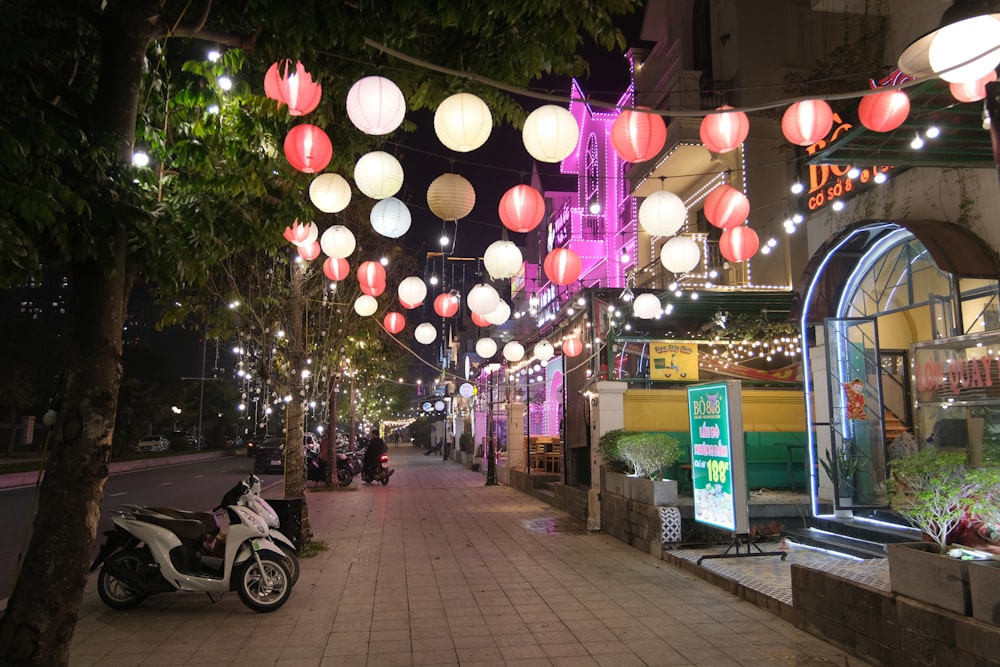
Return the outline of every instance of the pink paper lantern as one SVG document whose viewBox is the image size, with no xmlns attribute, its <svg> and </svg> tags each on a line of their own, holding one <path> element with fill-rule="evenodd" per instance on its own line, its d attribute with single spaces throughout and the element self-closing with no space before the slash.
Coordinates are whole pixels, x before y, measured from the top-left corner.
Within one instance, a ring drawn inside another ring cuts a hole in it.
<svg viewBox="0 0 1000 667">
<path fill-rule="evenodd" d="M 434 305 L 435 312 L 441 317 L 447 318 L 452 317 L 458 312 L 459 304 L 457 297 L 449 293 L 442 293 L 435 298 Z"/>
<path fill-rule="evenodd" d="M 661 116 L 636 110 L 622 110 L 614 121 L 611 131 L 611 142 L 615 150 L 622 159 L 631 163 L 643 162 L 656 156 L 665 143 L 667 132 L 666 126 Z"/>
<path fill-rule="evenodd" d="M 952 95 L 958 102 L 968 103 L 983 100 L 986 96 L 986 92 L 985 88 L 986 84 L 997 80 L 997 74 L 995 70 L 991 70 L 986 76 L 974 81 L 959 83 L 953 83 L 949 84 L 949 88 Z"/>
<path fill-rule="evenodd" d="M 749 226 L 742 225 L 723 231 L 718 243 L 720 251 L 725 258 L 731 262 L 741 262 L 750 258 L 757 252 L 759 245 L 758 235 Z"/>
<path fill-rule="evenodd" d="M 579 338 L 575 337 L 572 337 L 565 340 L 562 344 L 562 351 L 565 356 L 570 357 L 577 357 L 582 353 L 583 345 Z"/>
<path fill-rule="evenodd" d="M 299 255 L 303 259 L 309 261 L 315 260 L 321 253 L 321 248 L 318 241 L 314 241 L 310 244 L 300 245 L 296 247 Z"/>
<path fill-rule="evenodd" d="M 405 318 L 401 313 L 394 311 L 390 311 L 384 316 L 383 323 L 385 330 L 392 334 L 399 334 L 404 328 L 406 323 Z"/>
<path fill-rule="evenodd" d="M 324 263 L 323 268 L 324 274 L 330 281 L 340 281 L 344 279 L 349 275 L 350 269 L 349 264 L 346 259 L 340 258 L 327 258 Z"/>
<path fill-rule="evenodd" d="M 478 327 L 485 328 L 490 326 L 490 322 L 482 315 L 473 312 L 471 315 L 472 322 Z"/>
<path fill-rule="evenodd" d="M 411 310 L 421 307 L 422 303 L 411 304 L 399 298 L 399 303 L 406 309 Z"/>
<path fill-rule="evenodd" d="M 296 218 L 291 227 L 286 227 L 282 237 L 297 246 L 308 245 L 317 240 L 318 236 L 318 229 L 314 223 L 300 224 Z"/>
<path fill-rule="evenodd" d="M 785 137 L 790 143 L 801 146 L 810 146 L 829 134 L 832 127 L 833 113 L 829 104 L 822 100 L 805 100 L 791 104 L 782 116 L 782 131 Z"/>
<path fill-rule="evenodd" d="M 268 70 L 265 76 L 264 87 L 266 96 L 288 106 L 289 114 L 293 116 L 301 116 L 309 113 L 317 108 L 322 96 L 322 89 L 320 84 L 314 82 L 300 61 L 296 61 L 295 70 L 290 72 L 291 60 L 285 60 L 274 63 Z"/>
<path fill-rule="evenodd" d="M 384 288 L 386 281 L 386 272 L 383 266 L 379 262 L 368 261 L 361 263 L 357 271 L 357 276 L 359 283 L 362 287 L 374 288 L 380 285 Z"/>
<path fill-rule="evenodd" d="M 541 194 L 534 188 L 525 184 L 520 184 L 508 189 L 501 198 L 499 205 L 499 216 L 503 225 L 512 231 L 520 233 L 528 232 L 538 226 L 545 214 L 545 202 Z"/>
<path fill-rule="evenodd" d="M 875 132 L 888 132 L 896 129 L 906 120 L 910 110 L 910 101 L 906 93 L 901 90 L 891 90 L 867 95 L 863 97 L 859 104 L 858 115 L 861 122 L 866 128 Z"/>
<path fill-rule="evenodd" d="M 725 230 L 743 224 L 749 215 L 750 205 L 746 196 L 736 188 L 727 184 L 721 184 L 712 190 L 706 197 L 704 204 L 704 213 L 709 222 L 716 227 Z"/>
<path fill-rule="evenodd" d="M 547 255 L 544 261 L 544 272 L 551 282 L 563 286 L 568 285 L 576 281 L 582 270 L 582 261 L 576 252 L 567 248 L 556 248 Z"/>
<path fill-rule="evenodd" d="M 710 151 L 721 154 L 734 150 L 745 141 L 749 130 L 749 121 L 746 113 L 739 111 L 706 115 L 701 124 L 699 133 L 702 142 Z M 722 105 L 718 110 L 732 109 L 727 105 Z"/>
<path fill-rule="evenodd" d="M 374 285 L 361 285 L 360 290 L 363 294 L 374 297 L 380 296 L 385 290 L 387 284 L 383 283 L 378 283 Z"/>
<path fill-rule="evenodd" d="M 284 142 L 284 152 L 290 164 L 296 169 L 305 173 L 315 173 L 323 170 L 329 163 L 333 154 L 332 144 L 326 133 L 319 127 L 309 124 L 300 124 L 290 130 Z"/>
</svg>

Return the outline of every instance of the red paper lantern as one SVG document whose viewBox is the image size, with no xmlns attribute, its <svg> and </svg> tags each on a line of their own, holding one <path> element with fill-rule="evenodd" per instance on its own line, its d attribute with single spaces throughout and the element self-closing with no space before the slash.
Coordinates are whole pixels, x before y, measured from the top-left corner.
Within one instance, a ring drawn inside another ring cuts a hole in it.
<svg viewBox="0 0 1000 667">
<path fill-rule="evenodd" d="M 719 249 L 725 258 L 732 262 L 741 262 L 750 258 L 757 252 L 759 245 L 758 235 L 749 226 L 742 225 L 723 231 L 718 243 Z"/>
<path fill-rule="evenodd" d="M 611 142 L 615 150 L 622 159 L 631 163 L 643 162 L 656 156 L 665 143 L 667 132 L 666 126 L 661 116 L 636 110 L 623 110 L 614 121 L 611 131 Z"/>
<path fill-rule="evenodd" d="M 704 203 L 704 212 L 705 216 L 711 224 L 724 230 L 743 224 L 749 215 L 750 205 L 746 196 L 732 185 L 722 184 L 712 190 L 707 196 Z"/>
<path fill-rule="evenodd" d="M 575 337 L 572 337 L 565 340 L 562 344 L 562 351 L 565 356 L 570 357 L 577 357 L 582 353 L 583 345 L 579 338 Z"/>
<path fill-rule="evenodd" d="M 544 272 L 551 282 L 560 285 L 568 285 L 576 281 L 582 270 L 582 262 L 577 253 L 567 248 L 556 248 L 547 255 L 544 261 Z"/>
<path fill-rule="evenodd" d="M 454 295 L 449 293 L 442 293 L 435 298 L 434 305 L 434 309 L 437 314 L 442 317 L 452 317 L 458 312 L 459 306 L 458 298 Z"/>
<path fill-rule="evenodd" d="M 499 216 L 504 226 L 512 231 L 522 233 L 527 232 L 538 226 L 544 216 L 545 210 L 544 197 L 534 188 L 525 184 L 519 184 L 506 191 L 499 202 Z"/>
<path fill-rule="evenodd" d="M 385 290 L 386 287 L 385 282 L 369 286 L 363 285 L 359 286 L 362 293 L 373 297 L 377 297 L 381 295 Z"/>
<path fill-rule="evenodd" d="M 318 241 L 314 241 L 310 244 L 302 245 L 297 246 L 297 250 L 300 257 L 305 260 L 311 261 L 319 257 L 321 253 L 321 248 Z"/>
<path fill-rule="evenodd" d="M 699 133 L 702 142 L 710 151 L 721 154 L 734 150 L 745 141 L 749 130 L 749 121 L 746 113 L 739 111 L 706 115 L 701 124 Z M 732 109 L 727 105 L 723 105 L 716 110 Z"/>
<path fill-rule="evenodd" d="M 782 131 L 785 137 L 790 143 L 801 146 L 810 146 L 829 134 L 832 127 L 833 113 L 829 104 L 822 100 L 805 100 L 791 104 L 786 110 L 782 118 Z"/>
<path fill-rule="evenodd" d="M 471 315 L 472 322 L 478 327 L 485 328 L 490 326 L 490 321 L 486 320 L 484 316 L 473 312 Z"/>
<path fill-rule="evenodd" d="M 392 334 L 399 334 L 404 328 L 406 323 L 405 318 L 400 312 L 390 311 L 384 316 L 383 323 L 385 330 Z"/>
<path fill-rule="evenodd" d="M 290 130 L 284 142 L 284 151 L 287 159 L 294 168 L 305 173 L 315 173 L 323 170 L 329 163 L 333 154 L 333 149 L 330 139 L 322 129 L 310 124 L 300 124 Z"/>
<path fill-rule="evenodd" d="M 863 97 L 859 104 L 858 114 L 860 122 L 867 128 L 875 132 L 887 132 L 897 129 L 906 119 L 910 110 L 910 102 L 906 93 L 901 90 L 891 90 L 867 95 Z"/>
<path fill-rule="evenodd" d="M 381 285 L 384 289 L 386 281 L 386 273 L 384 268 L 379 262 L 368 261 L 361 263 L 357 271 L 357 278 L 362 287 L 367 287 L 372 288 Z"/>
<path fill-rule="evenodd" d="M 324 263 L 323 268 L 325 276 L 332 281 L 341 281 L 349 275 L 350 269 L 349 264 L 346 259 L 327 258 Z"/>
<path fill-rule="evenodd" d="M 966 103 L 980 101 L 986 97 L 985 84 L 998 80 L 996 70 L 991 70 L 987 75 L 975 81 L 960 83 L 950 83 L 949 88 L 952 95 L 957 101 Z"/>
<path fill-rule="evenodd" d="M 314 223 L 300 224 L 296 218 L 291 227 L 286 227 L 282 236 L 288 241 L 298 246 L 303 245 L 308 245 L 316 241 L 318 237 L 318 230 Z"/>
<path fill-rule="evenodd" d="M 281 103 L 287 104 L 290 115 L 297 116 L 308 114 L 318 106 L 322 95 L 322 89 L 320 84 L 314 82 L 300 61 L 296 61 L 295 70 L 290 72 L 291 61 L 286 59 L 272 64 L 265 75 L 264 86 L 266 96 Z"/>
</svg>

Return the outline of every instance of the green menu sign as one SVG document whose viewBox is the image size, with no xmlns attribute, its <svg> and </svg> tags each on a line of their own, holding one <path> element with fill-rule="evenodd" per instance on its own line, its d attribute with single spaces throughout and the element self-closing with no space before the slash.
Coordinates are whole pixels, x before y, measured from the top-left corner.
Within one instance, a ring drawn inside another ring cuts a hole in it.
<svg viewBox="0 0 1000 667">
<path fill-rule="evenodd" d="M 694 513 L 696 521 L 741 534 L 749 533 L 749 518 L 747 504 L 747 487 L 742 419 L 740 382 L 730 381 L 693 385 L 688 387 L 688 403 L 690 423 L 692 475 L 694 494 Z"/>
</svg>

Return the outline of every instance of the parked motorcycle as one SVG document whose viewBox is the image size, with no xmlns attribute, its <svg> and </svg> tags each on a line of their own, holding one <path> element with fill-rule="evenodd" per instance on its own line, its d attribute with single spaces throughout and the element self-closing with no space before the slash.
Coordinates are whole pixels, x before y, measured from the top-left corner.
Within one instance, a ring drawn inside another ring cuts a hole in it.
<svg viewBox="0 0 1000 667">
<path fill-rule="evenodd" d="M 260 477 L 252 473 L 242 483 L 246 489 L 241 493 L 240 483 L 229 492 L 236 498 L 236 504 L 246 507 L 260 516 L 265 522 L 269 529 L 269 535 L 285 556 L 292 585 L 298 582 L 300 568 L 297 559 L 297 550 L 290 538 L 280 531 L 280 520 L 274 509 L 261 495 L 262 483 Z"/>
<path fill-rule="evenodd" d="M 350 485 L 354 477 L 362 473 L 362 463 L 364 455 L 364 450 L 348 451 L 341 451 L 339 448 L 336 454 L 336 459 L 337 463 L 336 468 L 337 478 L 339 486 L 346 486 Z"/>
<path fill-rule="evenodd" d="M 391 476 L 395 471 L 389 467 L 389 457 L 387 453 L 383 453 L 378 463 L 364 468 L 361 472 L 362 480 L 366 483 L 371 483 L 378 480 L 382 485 L 387 485 Z"/>
<path fill-rule="evenodd" d="M 116 528 L 105 532 L 105 542 L 89 571 L 101 568 L 97 584 L 101 600 L 113 610 L 132 609 L 152 594 L 177 591 L 206 592 L 214 602 L 226 591 L 235 590 L 244 604 L 255 612 L 269 612 L 279 608 L 287 601 L 293 586 L 286 555 L 270 537 L 267 524 L 262 516 L 237 502 L 245 494 L 246 482 L 242 481 L 225 496 L 217 511 L 224 511 L 230 524 L 223 540 L 214 513 L 159 508 L 170 512 L 126 504 L 112 520 Z"/>
</svg>

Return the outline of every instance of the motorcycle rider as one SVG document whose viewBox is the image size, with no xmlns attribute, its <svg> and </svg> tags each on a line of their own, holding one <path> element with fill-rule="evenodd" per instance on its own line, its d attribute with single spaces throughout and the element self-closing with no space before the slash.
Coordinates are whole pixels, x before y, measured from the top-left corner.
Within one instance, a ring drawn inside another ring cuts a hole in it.
<svg viewBox="0 0 1000 667">
<path fill-rule="evenodd" d="M 380 464 L 381 455 L 387 453 L 387 446 L 383 439 L 380 437 L 378 427 L 371 429 L 371 436 L 369 440 L 365 454 L 364 463 L 365 468 L 374 471 Z"/>
</svg>

